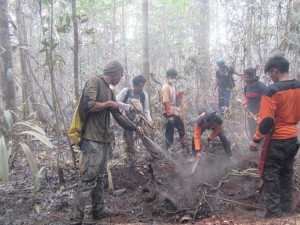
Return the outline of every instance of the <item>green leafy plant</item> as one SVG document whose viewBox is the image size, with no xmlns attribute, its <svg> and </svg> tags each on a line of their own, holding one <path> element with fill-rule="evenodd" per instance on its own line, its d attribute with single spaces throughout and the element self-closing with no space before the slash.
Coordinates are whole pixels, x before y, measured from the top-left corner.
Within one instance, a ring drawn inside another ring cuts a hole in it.
<svg viewBox="0 0 300 225">
<path fill-rule="evenodd" d="M 45 131 L 40 127 L 36 125 L 31 121 L 13 122 L 12 112 L 5 110 L 0 113 L 0 174 L 4 184 L 8 184 L 9 180 L 9 163 L 11 159 L 19 155 L 25 155 L 29 165 L 31 172 L 36 176 L 35 183 L 35 187 L 37 186 L 38 178 L 41 174 L 44 168 L 39 169 L 35 158 L 30 148 L 32 145 L 32 143 L 37 141 L 42 143 L 52 150 L 54 146 L 47 137 Z"/>
</svg>

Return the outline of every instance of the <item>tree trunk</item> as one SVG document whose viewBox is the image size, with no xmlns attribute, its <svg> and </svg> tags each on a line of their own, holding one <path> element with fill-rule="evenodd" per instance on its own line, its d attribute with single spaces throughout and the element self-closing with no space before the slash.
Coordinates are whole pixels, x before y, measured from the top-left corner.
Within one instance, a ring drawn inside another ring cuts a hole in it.
<svg viewBox="0 0 300 225">
<path fill-rule="evenodd" d="M 248 17 L 247 21 L 249 22 L 249 25 L 247 33 L 247 61 L 246 66 L 247 68 L 252 66 L 252 42 L 253 24 L 253 15 L 254 11 L 253 10 L 253 0 L 250 0 L 250 4 L 248 4 Z"/>
<path fill-rule="evenodd" d="M 112 26 L 112 43 L 111 54 L 111 58 L 114 58 L 115 56 L 114 52 L 115 48 L 115 37 L 116 29 L 115 31 L 116 27 L 116 2 L 117 1 L 113 0 L 113 11 Z"/>
<path fill-rule="evenodd" d="M 77 102 L 79 99 L 79 82 L 78 78 L 79 74 L 79 51 L 78 32 L 78 23 L 76 11 L 76 0 L 72 0 L 72 18 L 74 29 L 74 50 L 73 48 L 74 54 L 73 62 L 74 66 L 74 89 L 76 100 Z"/>
<path fill-rule="evenodd" d="M 14 78 L 12 70 L 13 69 L 12 56 L 11 44 L 9 28 L 8 21 L 8 7 L 7 0 L 0 0 L 0 47 L 1 45 L 0 52 L 1 57 L 0 60 L 0 80 L 2 92 L 2 98 L 3 102 L 2 109 L 8 109 L 13 108 L 16 104 L 16 98 L 15 89 Z"/>
<path fill-rule="evenodd" d="M 30 62 L 26 54 L 27 53 L 25 49 L 21 48 L 19 48 L 21 70 L 23 77 L 23 85 L 22 90 L 24 94 L 23 96 L 24 106 L 23 116 L 25 120 L 28 115 L 29 115 L 30 109 L 30 104 L 31 106 L 33 111 L 36 112 L 36 119 L 46 124 L 47 122 L 45 115 L 43 114 L 41 106 L 38 103 L 35 97 L 34 91 L 32 83 L 32 80 L 29 72 L 29 70 L 32 74 L 33 72 L 31 68 Z M 25 24 L 25 20 L 21 0 L 16 0 L 16 11 L 17 29 L 17 33 L 19 45 L 24 46 L 28 44 L 26 27 Z M 24 100 L 25 98 L 26 102 Z"/>
<path fill-rule="evenodd" d="M 26 44 L 25 40 L 25 36 L 23 36 L 23 33 L 25 28 L 23 25 L 25 24 L 24 21 L 23 13 L 21 9 L 21 0 L 16 0 L 15 12 L 16 12 L 17 32 L 17 37 L 19 46 L 19 53 L 22 77 L 21 83 L 22 85 L 23 106 L 23 120 L 26 120 L 27 117 L 30 113 L 30 105 L 28 87 L 28 81 L 30 84 L 28 77 L 28 73 L 26 65 L 24 50 L 22 47 Z"/>
<path fill-rule="evenodd" d="M 125 10 L 124 1 L 122 4 L 122 36 L 123 42 L 124 58 L 124 64 L 125 74 L 124 72 L 125 78 L 125 85 L 128 86 L 129 84 L 129 80 L 128 73 L 129 75 L 128 67 L 127 50 L 126 41 L 127 43 L 126 38 L 125 21 Z"/>
<path fill-rule="evenodd" d="M 269 36 L 268 32 L 269 28 L 269 0 L 263 0 L 264 6 L 264 16 L 265 14 L 264 22 L 264 34 L 263 36 L 265 44 L 264 43 L 263 54 L 263 60 L 262 65 L 264 65 L 266 60 L 267 60 L 268 55 L 269 43 Z"/>
<path fill-rule="evenodd" d="M 197 67 L 200 69 L 196 69 L 196 73 L 197 79 L 196 77 L 197 86 L 196 99 L 200 99 L 200 91 L 208 87 L 201 87 L 201 83 L 203 84 L 206 82 L 201 82 L 206 80 L 206 77 L 209 72 L 210 64 L 210 56 L 209 51 L 210 39 L 209 34 L 210 26 L 209 14 L 210 9 L 209 4 L 209 0 L 203 0 L 199 2 L 201 20 L 199 21 L 200 23 L 199 32 L 197 35 L 199 41 L 198 46 L 199 51 L 198 53 L 200 57 L 198 58 L 200 62 L 197 62 L 201 65 Z M 200 108 L 199 101 L 196 101 L 197 112 Z"/>
<path fill-rule="evenodd" d="M 277 14 L 276 25 L 276 51 L 277 55 L 280 51 L 279 47 L 280 48 L 279 44 L 281 37 L 280 30 L 281 32 L 281 18 L 282 8 L 282 4 L 281 0 L 278 0 Z"/>
<path fill-rule="evenodd" d="M 148 26 L 148 0 L 142 0 L 142 31 L 143 39 L 142 44 L 143 42 L 142 53 L 142 73 L 145 77 L 147 82 L 146 81 L 145 88 L 146 91 L 149 95 L 149 99 L 150 97 L 150 90 L 149 75 L 150 71 L 149 58 L 149 45 Z"/>
</svg>

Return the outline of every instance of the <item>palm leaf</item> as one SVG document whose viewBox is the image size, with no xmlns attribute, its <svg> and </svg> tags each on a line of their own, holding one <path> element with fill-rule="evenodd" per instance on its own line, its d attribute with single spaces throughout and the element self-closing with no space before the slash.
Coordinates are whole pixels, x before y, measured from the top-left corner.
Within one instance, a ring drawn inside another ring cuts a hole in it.
<svg viewBox="0 0 300 225">
<path fill-rule="evenodd" d="M 1 136 L 0 139 L 0 174 L 5 185 L 8 184 L 9 170 L 8 158 L 8 154 L 6 144 L 3 136 Z"/>
<path fill-rule="evenodd" d="M 9 110 L 5 110 L 3 111 L 5 119 L 8 125 L 9 130 L 11 130 L 13 125 L 13 120 L 11 112 Z"/>
<path fill-rule="evenodd" d="M 24 121 L 22 122 L 18 122 L 14 124 L 17 125 L 23 125 L 31 128 L 32 129 L 45 136 L 46 134 L 44 130 L 40 127 L 31 123 L 28 121 Z"/>
<path fill-rule="evenodd" d="M 37 175 L 38 171 L 38 167 L 36 161 L 36 160 L 32 152 L 29 148 L 27 144 L 23 143 L 20 143 L 21 146 L 25 154 L 31 170 L 34 175 Z"/>
<path fill-rule="evenodd" d="M 35 178 L 34 187 L 34 192 L 33 190 L 34 195 L 36 194 L 40 181 L 41 174 L 42 174 L 46 167 L 44 165 L 37 173 Z"/>
<path fill-rule="evenodd" d="M 28 134 L 33 136 L 42 142 L 47 146 L 52 149 L 54 146 L 46 136 L 34 131 L 25 131 L 20 133 L 21 134 Z"/>
</svg>

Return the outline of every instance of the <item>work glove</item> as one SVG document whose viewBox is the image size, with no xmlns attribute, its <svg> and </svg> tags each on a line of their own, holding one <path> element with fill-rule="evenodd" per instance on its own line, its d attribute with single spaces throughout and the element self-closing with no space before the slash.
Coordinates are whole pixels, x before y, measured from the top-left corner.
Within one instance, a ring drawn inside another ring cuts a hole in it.
<svg viewBox="0 0 300 225">
<path fill-rule="evenodd" d="M 142 127 L 138 127 L 138 130 L 137 128 L 136 133 L 140 136 L 144 136 L 144 131 Z"/>
</svg>

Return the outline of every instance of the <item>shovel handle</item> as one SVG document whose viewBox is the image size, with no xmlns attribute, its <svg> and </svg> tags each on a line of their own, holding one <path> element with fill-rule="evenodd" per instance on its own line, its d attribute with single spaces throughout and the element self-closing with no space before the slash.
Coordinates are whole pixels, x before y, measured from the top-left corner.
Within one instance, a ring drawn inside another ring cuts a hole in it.
<svg viewBox="0 0 300 225">
<path fill-rule="evenodd" d="M 198 164 L 200 160 L 200 158 L 198 158 L 195 163 L 192 169 L 192 170 L 191 174 L 193 174 L 195 171 Z"/>
<path fill-rule="evenodd" d="M 258 119 L 247 107 L 246 110 L 253 118 L 257 123 Z"/>
<path fill-rule="evenodd" d="M 192 169 L 191 175 L 192 174 L 195 172 L 196 168 L 199 163 L 199 162 L 202 156 L 201 155 L 199 159 L 198 157 L 197 159 Z M 201 154 L 203 152 L 205 152 L 206 145 L 205 144 L 199 152 Z"/>
</svg>

